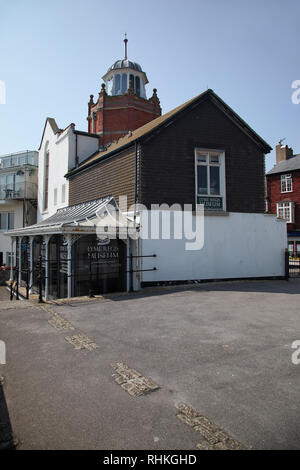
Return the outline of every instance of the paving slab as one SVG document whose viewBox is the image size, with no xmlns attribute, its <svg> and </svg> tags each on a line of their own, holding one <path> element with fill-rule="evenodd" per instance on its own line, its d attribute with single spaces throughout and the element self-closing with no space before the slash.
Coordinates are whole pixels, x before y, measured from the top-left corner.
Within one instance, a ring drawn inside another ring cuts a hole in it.
<svg viewBox="0 0 300 470">
<path fill-rule="evenodd" d="M 0 307 L 0 336 L 7 344 L 7 366 L 0 366 L 0 374 L 5 376 L 5 391 L 13 429 L 24 449 L 196 449 L 199 444 L 199 436 L 195 430 L 177 418 L 177 405 L 184 402 L 222 433 L 249 449 L 296 449 L 300 447 L 300 367 L 291 362 L 291 343 L 300 338 L 300 280 L 285 281 L 248 281 L 200 285 L 196 288 L 155 289 L 130 296 L 117 296 L 87 303 L 51 305 L 51 309 L 75 328 L 69 336 L 84 335 L 99 347 L 93 350 L 72 348 L 65 339 L 66 331 L 59 331 L 49 324 L 50 312 L 35 306 L 8 311 Z M 114 381 L 110 364 L 123 363 L 160 386 L 155 392 L 139 396 L 130 396 Z"/>
</svg>

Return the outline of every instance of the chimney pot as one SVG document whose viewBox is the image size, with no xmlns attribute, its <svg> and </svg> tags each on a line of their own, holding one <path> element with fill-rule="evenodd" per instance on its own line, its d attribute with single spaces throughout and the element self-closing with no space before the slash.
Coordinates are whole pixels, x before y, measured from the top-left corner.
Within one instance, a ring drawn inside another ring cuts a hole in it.
<svg viewBox="0 0 300 470">
<path fill-rule="evenodd" d="M 288 145 L 281 145 L 281 143 L 279 143 L 276 147 L 276 164 L 282 161 L 288 160 L 289 158 L 293 157 L 293 150 L 292 148 L 287 146 Z"/>
</svg>

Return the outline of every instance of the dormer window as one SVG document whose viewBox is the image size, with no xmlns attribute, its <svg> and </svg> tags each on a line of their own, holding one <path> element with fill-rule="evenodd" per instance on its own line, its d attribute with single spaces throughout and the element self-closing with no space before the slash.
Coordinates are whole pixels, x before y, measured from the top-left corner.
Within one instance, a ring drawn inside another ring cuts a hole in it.
<svg viewBox="0 0 300 470">
<path fill-rule="evenodd" d="M 285 175 L 281 175 L 281 193 L 292 192 L 292 175 L 290 174 L 283 174 Z"/>
</svg>

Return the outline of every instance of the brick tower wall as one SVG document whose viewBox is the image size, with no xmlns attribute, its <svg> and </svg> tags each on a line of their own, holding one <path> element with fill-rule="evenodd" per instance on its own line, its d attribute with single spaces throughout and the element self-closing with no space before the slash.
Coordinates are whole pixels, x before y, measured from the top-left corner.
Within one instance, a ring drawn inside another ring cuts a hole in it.
<svg viewBox="0 0 300 470">
<path fill-rule="evenodd" d="M 88 128 L 89 132 L 99 134 L 99 145 L 103 146 L 122 137 L 130 131 L 132 131 L 140 127 L 161 115 L 161 108 L 155 91 L 152 97 L 148 100 L 133 94 L 126 94 L 118 96 L 113 96 L 107 95 L 103 87 L 96 104 L 92 102 L 92 95 L 89 105 Z"/>
</svg>

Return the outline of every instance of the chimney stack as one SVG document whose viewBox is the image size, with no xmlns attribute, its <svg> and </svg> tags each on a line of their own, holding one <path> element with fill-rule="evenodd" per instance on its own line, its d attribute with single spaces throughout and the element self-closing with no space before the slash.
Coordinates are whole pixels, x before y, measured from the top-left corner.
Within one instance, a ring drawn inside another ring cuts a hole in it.
<svg viewBox="0 0 300 470">
<path fill-rule="evenodd" d="M 293 149 L 288 147 L 287 145 L 282 145 L 282 143 L 280 141 L 279 143 L 276 147 L 276 164 L 280 162 L 281 161 L 287 160 L 293 156 Z"/>
</svg>

